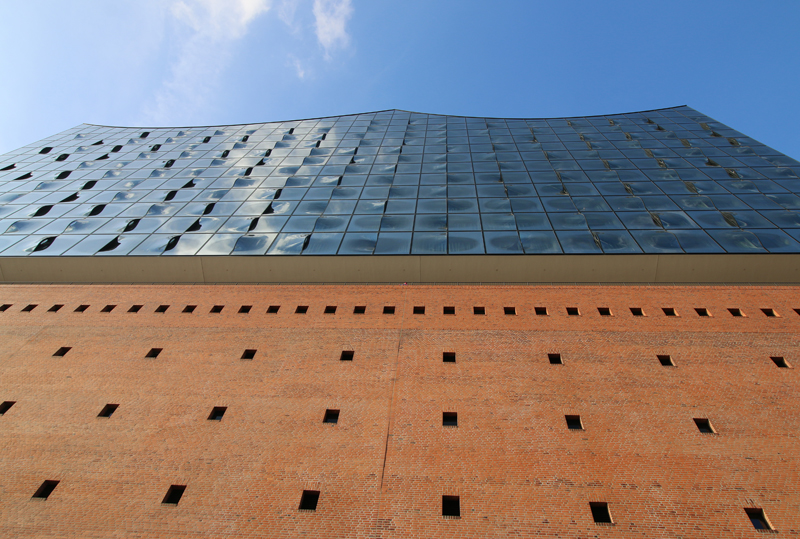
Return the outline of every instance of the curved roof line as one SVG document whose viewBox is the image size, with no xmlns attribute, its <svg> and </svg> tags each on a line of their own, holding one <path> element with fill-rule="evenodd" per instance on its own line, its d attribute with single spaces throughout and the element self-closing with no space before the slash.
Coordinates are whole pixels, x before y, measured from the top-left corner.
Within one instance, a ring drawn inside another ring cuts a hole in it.
<svg viewBox="0 0 800 539">
<path fill-rule="evenodd" d="M 366 114 L 373 114 L 396 111 L 414 114 L 425 114 L 437 116 L 500 120 L 550 120 L 580 118 L 590 118 L 616 116 L 631 114 L 639 114 L 687 107 L 687 105 L 679 105 L 654 109 L 606 114 L 575 116 L 541 117 L 506 117 L 474 116 L 447 114 L 441 114 L 413 111 L 402 109 L 391 109 L 325 116 L 286 120 L 280 120 L 261 122 L 252 122 L 232 124 L 201 125 L 185 126 L 118 126 L 86 123 L 81 124 L 96 127 L 104 127 L 126 129 L 193 129 L 227 127 L 243 126 L 259 124 L 297 122 L 312 120 L 319 120 Z"/>
</svg>

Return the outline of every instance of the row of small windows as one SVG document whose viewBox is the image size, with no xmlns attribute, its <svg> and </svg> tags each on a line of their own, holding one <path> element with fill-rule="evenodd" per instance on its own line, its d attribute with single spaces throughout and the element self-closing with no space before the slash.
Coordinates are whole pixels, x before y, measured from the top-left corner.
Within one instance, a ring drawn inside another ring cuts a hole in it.
<svg viewBox="0 0 800 539">
<path fill-rule="evenodd" d="M 590 502 L 589 506 L 593 521 L 597 524 L 614 525 L 608 502 Z M 461 514 L 460 496 L 442 495 L 441 513 L 444 518 L 460 518 Z M 750 508 L 743 508 L 755 530 L 774 530 L 762 508 Z M 316 490 L 303 490 L 298 508 L 299 511 L 312 512 L 316 511 L 318 506 L 321 492 Z M 171 485 L 161 503 L 169 505 L 178 505 L 188 485 Z M 47 500 L 61 481 L 55 480 L 45 480 L 31 498 Z"/>
<path fill-rule="evenodd" d="M 677 310 L 671 307 L 664 307 L 660 309 L 666 317 L 679 317 Z M 771 308 L 761 308 L 760 312 L 765 316 L 772 318 L 780 317 L 776 310 Z M 727 308 L 728 313 L 734 317 L 743 317 L 747 316 L 741 308 Z M 546 306 L 534 307 L 534 313 L 539 316 L 547 316 L 551 313 Z M 646 316 L 644 309 L 637 307 L 629 307 L 632 316 L 641 317 Z M 615 316 L 609 307 L 597 307 L 598 315 L 603 316 Z M 695 313 L 701 317 L 712 317 L 711 312 L 706 308 L 694 308 Z M 565 312 L 570 316 L 578 316 L 582 314 L 578 307 L 565 307 Z M 326 305 L 323 310 L 323 314 L 336 314 L 339 306 L 333 305 Z M 441 311 L 445 315 L 456 315 L 456 306 L 444 306 Z M 241 304 L 237 312 L 241 314 L 249 314 L 254 306 Z M 412 312 L 416 315 L 426 315 L 426 306 L 413 306 Z M 473 306 L 473 315 L 486 315 L 486 308 L 482 306 Z M 358 305 L 353 307 L 353 314 L 365 314 L 367 307 L 363 305 Z M 503 307 L 503 314 L 508 315 L 517 315 L 517 307 Z M 209 312 L 213 314 L 223 313 L 224 305 L 213 305 Z M 100 309 L 101 313 L 110 313 L 116 309 L 117 305 L 109 304 Z M 300 305 L 295 308 L 295 314 L 306 314 L 310 306 Z M 282 306 L 271 305 L 266 310 L 266 314 L 277 314 Z M 159 305 L 153 312 L 158 313 L 166 313 L 172 305 Z M 181 312 L 188 314 L 193 313 L 198 305 L 186 305 Z M 37 308 L 39 304 L 29 304 L 22 308 L 20 312 L 30 312 Z M 396 310 L 395 306 L 383 306 L 383 314 L 395 314 Z M 49 308 L 47 312 L 57 312 L 64 308 L 64 304 L 55 304 Z M 131 313 L 139 313 L 144 305 L 133 305 L 126 312 Z M 82 304 L 75 308 L 73 312 L 86 312 L 90 306 Z M 4 312 L 10 309 L 14 304 L 1 304 L 0 312 Z M 800 316 L 800 308 L 794 308 L 794 312 Z"/>
</svg>

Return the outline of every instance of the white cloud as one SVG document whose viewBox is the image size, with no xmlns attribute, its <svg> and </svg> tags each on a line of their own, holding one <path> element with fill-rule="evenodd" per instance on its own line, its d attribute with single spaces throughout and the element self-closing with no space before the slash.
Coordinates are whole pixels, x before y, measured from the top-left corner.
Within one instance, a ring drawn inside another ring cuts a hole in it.
<svg viewBox="0 0 800 539">
<path fill-rule="evenodd" d="M 295 70 L 297 77 L 301 79 L 304 79 L 306 75 L 306 71 L 303 65 L 300 60 L 296 57 L 290 53 L 289 58 L 291 63 Z"/>
<path fill-rule="evenodd" d="M 315 19 L 315 27 L 317 39 L 324 50 L 326 59 L 330 59 L 330 54 L 333 49 L 348 46 L 350 38 L 345 26 L 353 13 L 353 8 L 350 0 L 314 0 L 313 11 Z"/>
</svg>

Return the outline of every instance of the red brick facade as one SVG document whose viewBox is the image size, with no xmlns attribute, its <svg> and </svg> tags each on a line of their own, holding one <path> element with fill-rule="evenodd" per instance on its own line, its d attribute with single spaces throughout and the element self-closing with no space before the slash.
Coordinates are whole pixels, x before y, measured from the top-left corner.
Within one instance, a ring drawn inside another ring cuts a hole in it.
<svg viewBox="0 0 800 539">
<path fill-rule="evenodd" d="M 800 537 L 800 397 L 797 367 L 800 363 L 800 288 L 701 286 L 139 286 L 7 286 L 0 290 L 0 384 L 0 402 L 14 403 L 0 417 L 0 537 L 264 537 L 463 538 L 538 537 L 735 538 L 759 536 L 744 508 L 761 508 L 778 535 Z M 613 524 L 595 524 L 589 502 L 607 502 Z M 460 518 L 442 517 L 442 496 L 459 496 Z M 317 510 L 298 510 L 303 490 L 320 491 Z M 162 504 L 170 485 L 187 486 L 178 504 Z M 47 499 L 33 497 L 45 480 L 59 481 Z M 584 430 L 567 429 L 566 415 L 579 416 Z M 693 419 L 708 419 L 715 433 L 702 434 Z M 457 412 L 457 426 L 442 426 L 444 412 Z M 338 423 L 323 423 L 326 410 L 339 410 Z M 109 418 L 97 417 L 106 404 L 120 405 Z M 220 421 L 208 419 L 214 407 L 228 407 Z M 246 350 L 256 350 L 253 360 L 240 359 Z M 353 351 L 352 361 L 341 361 L 342 351 Z M 560 354 L 562 364 L 552 363 L 547 354 Z M 444 352 L 455 353 L 455 361 L 443 362 Z"/>
</svg>

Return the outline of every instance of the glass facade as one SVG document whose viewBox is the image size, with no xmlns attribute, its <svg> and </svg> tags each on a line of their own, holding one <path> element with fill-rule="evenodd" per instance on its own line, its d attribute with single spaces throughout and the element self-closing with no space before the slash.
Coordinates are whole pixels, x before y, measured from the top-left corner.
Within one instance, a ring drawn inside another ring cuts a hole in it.
<svg viewBox="0 0 800 539">
<path fill-rule="evenodd" d="M 548 119 L 504 119 L 432 115 L 395 110 L 297 121 L 214 127 L 142 129 L 82 125 L 0 157 L 0 256 L 372 255 L 431 254 L 800 253 L 800 163 L 686 106 L 652 111 L 602 116 Z"/>
</svg>

